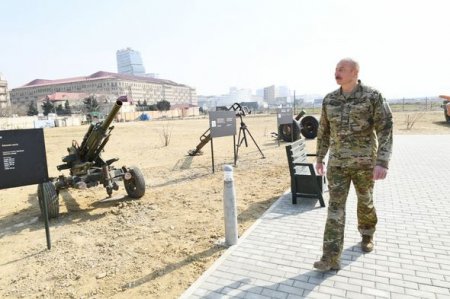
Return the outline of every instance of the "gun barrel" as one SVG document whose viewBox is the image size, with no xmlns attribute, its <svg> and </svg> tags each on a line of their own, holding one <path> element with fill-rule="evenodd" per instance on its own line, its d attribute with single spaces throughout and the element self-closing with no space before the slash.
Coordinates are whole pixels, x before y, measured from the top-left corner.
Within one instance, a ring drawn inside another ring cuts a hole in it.
<svg viewBox="0 0 450 299">
<path fill-rule="evenodd" d="M 115 117 L 122 105 L 121 97 L 116 102 L 111 111 L 105 120 L 95 126 L 91 124 L 92 129 L 91 127 L 88 131 L 83 140 L 82 144 L 80 148 L 80 155 L 82 160 L 92 162 L 99 152 L 99 147 L 103 139 L 108 137 L 105 134 Z"/>
<path fill-rule="evenodd" d="M 108 114 L 107 118 L 103 121 L 101 126 L 103 131 L 106 131 L 114 119 L 114 118 L 120 109 L 122 105 L 122 101 L 118 99 L 113 107 L 113 108 L 109 114 Z"/>
<path fill-rule="evenodd" d="M 301 118 L 302 117 L 306 114 L 306 111 L 302 110 L 294 119 L 297 121 L 299 121 Z"/>
</svg>

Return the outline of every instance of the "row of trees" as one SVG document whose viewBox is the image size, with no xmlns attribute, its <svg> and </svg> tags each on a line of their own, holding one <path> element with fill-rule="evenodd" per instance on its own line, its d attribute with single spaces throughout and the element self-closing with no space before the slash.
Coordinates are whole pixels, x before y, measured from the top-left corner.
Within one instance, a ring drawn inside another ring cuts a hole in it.
<svg viewBox="0 0 450 299">
<path fill-rule="evenodd" d="M 145 100 L 141 103 L 142 102 L 138 101 L 136 106 L 138 111 L 165 111 L 170 110 L 171 104 L 170 106 L 170 102 L 163 100 L 154 104 L 148 105 L 146 101 Z"/>
<path fill-rule="evenodd" d="M 64 106 L 61 104 L 57 105 L 53 102 L 48 98 L 42 103 L 41 107 L 44 115 L 46 116 L 50 113 L 55 113 L 58 115 L 72 115 L 72 108 L 70 105 L 68 100 L 65 101 Z M 169 101 L 163 100 L 155 104 L 149 105 L 145 100 L 142 104 L 139 100 L 136 106 L 138 111 L 165 111 L 170 110 L 171 105 Z M 83 100 L 82 113 L 87 113 L 98 112 L 100 107 L 98 102 L 95 96 L 89 96 Z M 31 102 L 28 108 L 27 115 L 30 116 L 38 115 L 38 111 L 37 106 L 34 102 Z"/>
<path fill-rule="evenodd" d="M 55 113 L 59 115 L 68 115 L 72 114 L 71 108 L 67 100 L 63 108 L 62 104 L 61 104 L 55 107 L 53 103 L 48 100 L 47 101 L 43 103 L 41 107 L 42 107 L 44 115 L 48 115 L 50 113 Z M 27 115 L 30 116 L 38 115 L 38 111 L 37 106 L 34 102 L 31 102 L 28 107 Z"/>
</svg>

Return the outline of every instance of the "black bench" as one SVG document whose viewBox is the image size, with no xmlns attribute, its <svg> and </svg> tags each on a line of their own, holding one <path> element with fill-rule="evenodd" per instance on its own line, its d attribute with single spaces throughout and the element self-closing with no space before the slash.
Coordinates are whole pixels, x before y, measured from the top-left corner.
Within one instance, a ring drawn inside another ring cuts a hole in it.
<svg viewBox="0 0 450 299">
<path fill-rule="evenodd" d="M 325 186 L 325 176 L 316 175 L 313 163 L 308 162 L 308 157 L 317 155 L 313 154 L 307 154 L 306 147 L 306 143 L 304 139 L 300 139 L 286 146 L 286 151 L 289 167 L 291 182 L 292 203 L 297 204 L 297 197 L 303 197 L 318 198 L 320 203 L 321 207 L 325 207 L 325 205 L 322 194 Z"/>
</svg>

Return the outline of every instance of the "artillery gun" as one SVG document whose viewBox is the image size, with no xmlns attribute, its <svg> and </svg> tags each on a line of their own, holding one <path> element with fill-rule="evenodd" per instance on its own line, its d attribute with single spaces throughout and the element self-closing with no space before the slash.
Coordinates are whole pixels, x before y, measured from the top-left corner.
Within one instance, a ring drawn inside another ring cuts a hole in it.
<svg viewBox="0 0 450 299">
<path fill-rule="evenodd" d="M 145 181 L 142 173 L 136 166 L 116 168 L 111 165 L 120 159 L 116 158 L 105 160 L 101 157 L 101 153 L 109 140 L 111 132 L 114 128 L 111 124 L 122 105 L 122 101 L 123 97 L 119 97 L 115 103 L 111 111 L 104 121 L 90 125 L 80 145 L 73 139 L 72 144 L 67 150 L 69 154 L 62 159 L 63 164 L 57 166 L 58 170 L 70 169 L 70 176 L 61 175 L 46 182 L 42 183 L 38 185 L 38 198 L 42 214 L 43 212 L 43 204 L 47 201 L 48 214 L 49 218 L 56 218 L 59 214 L 59 191 L 63 189 L 73 188 L 84 189 L 96 186 L 102 184 L 110 198 L 113 191 L 119 189 L 118 181 L 124 181 L 124 186 L 128 196 L 134 199 L 141 198 L 145 193 Z"/>
<path fill-rule="evenodd" d="M 291 124 L 283 124 L 279 125 L 278 129 L 278 133 L 272 133 L 272 136 L 279 137 L 286 142 L 292 142 L 297 140 L 301 138 L 300 133 L 307 139 L 314 139 L 317 135 L 319 124 L 318 120 L 313 116 L 305 116 L 306 113 L 303 109 L 293 120 Z"/>
</svg>

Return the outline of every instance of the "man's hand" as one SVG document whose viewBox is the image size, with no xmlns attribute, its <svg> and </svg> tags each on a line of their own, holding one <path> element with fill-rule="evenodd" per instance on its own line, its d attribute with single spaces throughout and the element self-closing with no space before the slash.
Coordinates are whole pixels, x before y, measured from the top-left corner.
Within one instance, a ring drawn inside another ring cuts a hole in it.
<svg viewBox="0 0 450 299">
<path fill-rule="evenodd" d="M 373 172 L 373 179 L 376 180 L 380 180 L 385 179 L 388 171 L 388 169 L 378 165 L 376 165 Z"/>
<path fill-rule="evenodd" d="M 323 176 L 324 174 L 324 164 L 322 163 L 316 163 L 315 167 L 316 171 L 317 174 Z"/>
</svg>

